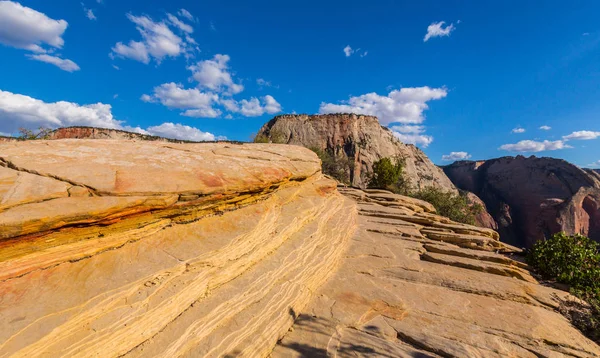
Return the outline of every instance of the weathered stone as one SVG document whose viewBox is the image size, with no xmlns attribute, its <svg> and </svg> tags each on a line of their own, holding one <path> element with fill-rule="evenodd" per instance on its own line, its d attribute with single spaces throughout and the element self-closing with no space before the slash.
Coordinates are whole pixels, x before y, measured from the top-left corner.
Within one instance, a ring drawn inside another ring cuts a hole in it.
<svg viewBox="0 0 600 358">
<path fill-rule="evenodd" d="M 347 197 L 337 191 L 335 182 L 322 176 L 315 154 L 301 147 L 269 145 L 195 144 L 127 141 L 59 140 L 55 141 L 0 143 L 0 197 L 11 199 L 0 214 L 0 300 L 0 356 L 29 357 L 213 357 L 426 356 L 538 357 L 567 355 L 586 358 L 600 355 L 600 348 L 577 331 L 557 310 L 563 300 L 572 299 L 571 294 L 538 284 L 516 256 L 508 257 L 491 251 L 519 251 L 499 241 L 492 230 L 457 223 L 429 212 L 428 206 L 409 198 L 380 192 L 340 189 Z M 133 160 L 141 149 L 146 153 L 145 165 Z"/>
<path fill-rule="evenodd" d="M 376 117 L 363 115 L 349 114 L 326 114 L 324 115 L 285 115 L 277 116 L 263 126 L 257 135 L 266 137 L 278 143 L 284 143 L 302 145 L 311 148 L 318 148 L 333 153 L 342 160 L 349 160 L 351 164 L 350 173 L 350 180 L 352 185 L 358 187 L 365 187 L 372 172 L 372 166 L 375 161 L 385 157 L 403 157 L 406 163 L 405 175 L 411 185 L 418 189 L 433 186 L 456 193 L 456 189 L 440 168 L 434 165 L 422 151 L 413 145 L 407 145 L 398 140 L 389 129 L 382 127 Z"/>
<path fill-rule="evenodd" d="M 569 234 L 580 233 L 600 242 L 600 176 L 590 170 L 584 170 L 563 160 L 551 158 L 542 158 L 517 156 L 501 158 L 478 162 L 462 161 L 443 167 L 445 172 L 458 188 L 472 192 L 480 197 L 497 223 L 502 241 L 521 247 L 529 247 L 537 241 L 563 230 Z"/>
</svg>

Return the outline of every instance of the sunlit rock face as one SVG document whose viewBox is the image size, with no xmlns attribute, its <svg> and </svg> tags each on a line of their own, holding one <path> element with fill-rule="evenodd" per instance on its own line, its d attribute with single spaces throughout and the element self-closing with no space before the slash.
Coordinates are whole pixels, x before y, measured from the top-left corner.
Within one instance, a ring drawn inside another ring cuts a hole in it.
<svg viewBox="0 0 600 358">
<path fill-rule="evenodd" d="M 390 130 L 380 125 L 377 117 L 353 114 L 328 114 L 324 115 L 284 115 L 275 117 L 261 128 L 257 135 L 269 138 L 275 142 L 281 142 L 326 150 L 350 162 L 351 166 L 350 173 L 351 185 L 365 188 L 372 173 L 373 162 L 385 157 L 391 158 L 398 157 L 404 158 L 406 165 L 404 173 L 411 185 L 417 189 L 432 186 L 455 192 L 457 190 L 440 168 L 434 165 L 422 151 L 413 145 L 407 145 L 398 140 Z"/>
<path fill-rule="evenodd" d="M 298 146 L 267 144 L 186 144 L 155 141 L 67 139 L 0 143 L 0 357 L 267 357 L 372 354 L 388 356 L 551 356 L 558 353 L 584 357 L 600 355 L 599 348 L 580 334 L 555 309 L 569 294 L 539 285 L 518 256 L 520 250 L 499 241 L 496 231 L 457 223 L 437 215 L 431 204 L 382 191 L 336 188 L 336 183 L 320 174 L 320 164 L 314 152 Z"/>
<path fill-rule="evenodd" d="M 600 242 L 600 175 L 594 171 L 582 169 L 563 160 L 551 158 L 518 157 L 505 157 L 482 162 L 461 161 L 442 168 L 458 188 L 475 193 L 485 204 L 490 213 L 497 223 L 502 240 L 509 243 L 523 247 L 529 247 L 537 241 L 563 230 L 569 234 L 580 233 Z"/>
</svg>

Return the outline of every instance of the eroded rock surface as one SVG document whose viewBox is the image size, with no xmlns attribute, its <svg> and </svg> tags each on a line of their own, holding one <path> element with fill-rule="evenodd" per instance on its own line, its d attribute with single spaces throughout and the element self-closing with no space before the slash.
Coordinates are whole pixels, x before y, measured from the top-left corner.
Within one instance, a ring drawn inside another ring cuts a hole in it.
<svg viewBox="0 0 600 358">
<path fill-rule="evenodd" d="M 480 197 L 497 223 L 503 241 L 522 247 L 529 247 L 539 240 L 562 230 L 570 234 L 580 233 L 600 242 L 600 176 L 590 170 L 584 170 L 563 160 L 551 158 L 543 158 L 516 156 L 476 162 L 470 161 L 462 161 L 443 167 L 445 172 L 458 188 L 471 192 Z"/>
<path fill-rule="evenodd" d="M 381 158 L 401 156 L 406 162 L 405 174 L 411 185 L 417 189 L 433 186 L 449 191 L 456 192 L 456 188 L 439 167 L 438 169 L 422 151 L 413 145 L 404 144 L 394 136 L 390 130 L 380 125 L 377 117 L 371 116 L 351 114 L 328 114 L 324 115 L 283 115 L 275 117 L 261 128 L 257 135 L 267 137 L 276 142 L 281 142 L 319 148 L 327 151 L 351 163 L 350 175 L 351 185 L 358 187 L 365 187 L 372 172 L 372 164 Z"/>
<path fill-rule="evenodd" d="M 406 356 L 572 356 L 583 357 L 600 356 L 600 349 L 574 329 L 556 310 L 561 300 L 570 297 L 567 293 L 539 285 L 515 254 L 521 250 L 500 242 L 494 230 L 455 223 L 437 215 L 429 203 L 379 190 L 336 189 L 336 183 L 322 176 L 316 155 L 303 147 L 268 144 L 187 144 L 99 139 L 11 142 L 0 145 L 0 357 L 302 357 L 374 355 L 391 357 Z"/>
<path fill-rule="evenodd" d="M 288 310 L 301 310 L 338 263 L 355 226 L 356 209 L 336 191 L 334 182 L 321 176 L 318 158 L 306 148 L 279 145 L 171 144 L 148 142 L 84 140 L 18 142 L 0 145 L 0 288 L 0 357 L 153 357 L 242 355 L 248 357 L 265 356 L 294 321 Z"/>
<path fill-rule="evenodd" d="M 385 199 L 354 189 L 339 189 L 359 204 L 359 228 L 353 237 L 339 269 L 315 294 L 316 298 L 302 311 L 294 311 L 295 324 L 273 350 L 272 357 L 339 357 L 362 356 L 395 357 L 596 357 L 600 355 L 600 347 L 586 338 L 556 311 L 561 300 L 569 298 L 568 293 L 539 285 L 518 257 L 499 253 L 516 253 L 520 250 L 498 241 L 498 235 L 491 230 L 454 223 L 428 212 L 425 207 L 415 210 L 414 203 L 396 195 L 396 207 L 390 207 L 390 193 Z"/>
</svg>

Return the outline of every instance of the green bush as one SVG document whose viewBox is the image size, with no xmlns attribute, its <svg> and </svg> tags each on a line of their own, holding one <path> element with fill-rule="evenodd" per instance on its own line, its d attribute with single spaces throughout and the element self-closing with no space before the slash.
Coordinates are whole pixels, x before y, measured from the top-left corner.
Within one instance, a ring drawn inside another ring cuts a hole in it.
<svg viewBox="0 0 600 358">
<path fill-rule="evenodd" d="M 562 232 L 554 235 L 548 240 L 539 241 L 528 251 L 527 258 L 528 264 L 545 279 L 569 285 L 572 293 L 577 297 L 589 303 L 589 307 L 581 307 L 573 308 L 573 304 L 569 304 L 569 309 L 565 312 L 575 325 L 596 342 L 600 342 L 600 261 L 599 244 L 580 234 L 568 235 Z"/>
<path fill-rule="evenodd" d="M 429 187 L 421 190 L 409 193 L 409 195 L 415 198 L 427 201 L 435 207 L 438 214 L 449 218 L 454 221 L 472 225 L 476 225 L 475 217 L 483 211 L 483 207 L 478 204 L 474 204 L 469 202 L 466 196 L 445 191 L 439 188 L 433 187 Z"/>
<path fill-rule="evenodd" d="M 346 184 L 350 184 L 350 177 L 351 161 L 341 156 L 336 156 L 329 152 L 316 147 L 308 148 L 316 153 L 321 161 L 322 165 L 322 172 L 334 178 L 340 182 Z"/>
<path fill-rule="evenodd" d="M 268 134 L 268 135 L 263 134 L 259 134 L 254 137 L 253 142 L 256 143 L 269 143 L 286 144 L 287 142 L 287 136 L 283 133 L 279 131 L 275 130 L 270 130 Z"/>
<path fill-rule="evenodd" d="M 396 192 L 397 187 L 403 178 L 403 172 L 405 163 L 402 158 L 397 158 L 393 159 L 389 158 L 383 158 L 373 163 L 373 172 L 369 180 L 368 185 L 369 188 L 384 189 Z"/>
<path fill-rule="evenodd" d="M 262 134 L 258 134 L 260 135 L 256 135 L 253 139 L 253 142 L 256 143 L 269 143 L 269 139 L 266 135 Z"/>
</svg>

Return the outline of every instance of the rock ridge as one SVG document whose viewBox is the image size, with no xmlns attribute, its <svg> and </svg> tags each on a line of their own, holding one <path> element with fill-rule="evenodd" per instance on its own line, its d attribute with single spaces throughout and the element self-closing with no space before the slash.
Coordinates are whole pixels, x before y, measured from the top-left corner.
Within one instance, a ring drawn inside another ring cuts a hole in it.
<svg viewBox="0 0 600 358">
<path fill-rule="evenodd" d="M 256 136 L 263 136 L 273 141 L 304 146 L 311 148 L 318 148 L 334 154 L 339 158 L 349 162 L 351 167 L 349 171 L 351 185 L 365 188 L 374 162 L 382 158 L 399 156 L 404 158 L 406 162 L 405 176 L 416 189 L 432 186 L 438 187 L 448 191 L 456 192 L 456 189 L 440 168 L 434 165 L 424 153 L 414 145 L 404 144 L 394 136 L 391 130 L 380 125 L 377 117 L 373 116 L 347 113 L 349 114 L 293 115 L 288 114 L 276 116 L 260 129 Z"/>
</svg>

